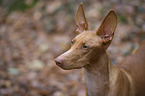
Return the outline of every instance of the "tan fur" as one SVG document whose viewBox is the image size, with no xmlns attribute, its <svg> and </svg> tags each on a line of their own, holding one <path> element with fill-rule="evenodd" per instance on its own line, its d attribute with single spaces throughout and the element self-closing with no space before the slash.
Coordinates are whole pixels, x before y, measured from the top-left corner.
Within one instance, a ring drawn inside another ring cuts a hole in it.
<svg viewBox="0 0 145 96">
<path fill-rule="evenodd" d="M 56 64 L 62 68 L 66 70 L 82 68 L 84 68 L 85 72 L 86 88 L 87 86 L 86 92 L 86 96 L 145 96 L 145 66 L 145 41 L 142 43 L 140 48 L 122 64 L 114 66 L 111 63 L 106 51 L 110 44 L 113 38 L 115 29 L 116 29 L 117 23 L 117 18 L 115 13 L 112 9 L 105 18 L 97 31 L 92 31 L 88 30 L 88 24 L 83 11 L 83 6 L 81 3 L 76 14 L 76 22 L 77 28 L 76 32 L 79 34 L 72 40 L 72 46 L 68 51 L 56 58 Z"/>
</svg>

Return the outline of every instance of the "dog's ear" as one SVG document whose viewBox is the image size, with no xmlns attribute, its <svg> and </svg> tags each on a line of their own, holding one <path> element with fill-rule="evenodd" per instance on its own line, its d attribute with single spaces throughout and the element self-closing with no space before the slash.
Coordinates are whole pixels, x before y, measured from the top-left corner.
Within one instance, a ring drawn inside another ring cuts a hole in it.
<svg viewBox="0 0 145 96">
<path fill-rule="evenodd" d="M 98 29 L 96 34 L 99 36 L 103 39 L 103 43 L 105 44 L 109 44 L 110 41 L 112 41 L 114 34 L 115 28 L 116 30 L 117 22 L 117 17 L 115 12 L 113 11 L 115 10 L 110 10 L 108 14 L 107 15 Z"/>
<path fill-rule="evenodd" d="M 86 19 L 85 16 L 83 8 L 83 4 L 82 2 L 79 6 L 78 10 L 75 17 L 76 26 L 77 28 L 76 27 L 76 32 L 79 34 L 85 30 L 89 29 L 88 28 L 88 24 Z"/>
</svg>

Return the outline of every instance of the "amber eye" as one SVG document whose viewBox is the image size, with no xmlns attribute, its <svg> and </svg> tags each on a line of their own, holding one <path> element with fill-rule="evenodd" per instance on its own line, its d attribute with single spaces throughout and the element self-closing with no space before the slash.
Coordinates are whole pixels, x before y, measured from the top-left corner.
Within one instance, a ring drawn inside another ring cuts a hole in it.
<svg viewBox="0 0 145 96">
<path fill-rule="evenodd" d="M 83 49 L 88 49 L 88 46 L 87 45 L 83 45 Z"/>
<path fill-rule="evenodd" d="M 72 44 L 75 42 L 72 40 L 71 43 Z"/>
</svg>

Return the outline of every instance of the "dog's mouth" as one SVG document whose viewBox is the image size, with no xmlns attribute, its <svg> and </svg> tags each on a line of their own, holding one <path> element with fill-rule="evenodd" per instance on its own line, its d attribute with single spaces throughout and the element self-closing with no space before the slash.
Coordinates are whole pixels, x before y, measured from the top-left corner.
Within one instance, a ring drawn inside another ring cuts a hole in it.
<svg viewBox="0 0 145 96">
<path fill-rule="evenodd" d="M 70 68 L 72 67 L 69 68 L 61 67 L 62 69 L 67 70 L 77 69 L 81 69 L 83 67 L 74 67 Z"/>
<path fill-rule="evenodd" d="M 77 69 L 81 69 L 83 67 L 78 67 L 66 66 L 63 64 L 58 64 L 60 63 L 57 64 L 56 62 L 56 65 L 65 70 Z"/>
</svg>

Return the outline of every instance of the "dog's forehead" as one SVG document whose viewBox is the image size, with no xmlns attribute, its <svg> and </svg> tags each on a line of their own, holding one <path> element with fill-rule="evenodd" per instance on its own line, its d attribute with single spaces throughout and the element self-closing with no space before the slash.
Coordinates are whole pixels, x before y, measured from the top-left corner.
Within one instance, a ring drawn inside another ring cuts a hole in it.
<svg viewBox="0 0 145 96">
<path fill-rule="evenodd" d="M 96 36 L 94 32 L 88 31 L 84 31 L 86 32 L 83 32 L 75 37 L 76 40 L 84 39 L 88 39 Z"/>
<path fill-rule="evenodd" d="M 86 43 L 91 46 L 96 45 L 102 44 L 101 43 L 102 41 L 100 37 L 96 35 L 96 32 L 92 31 L 86 31 L 76 36 L 74 39 L 76 42 L 85 43 Z"/>
</svg>

